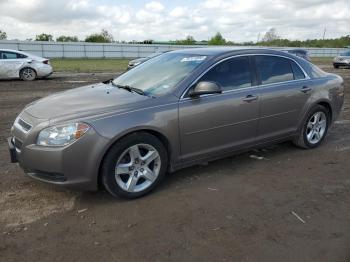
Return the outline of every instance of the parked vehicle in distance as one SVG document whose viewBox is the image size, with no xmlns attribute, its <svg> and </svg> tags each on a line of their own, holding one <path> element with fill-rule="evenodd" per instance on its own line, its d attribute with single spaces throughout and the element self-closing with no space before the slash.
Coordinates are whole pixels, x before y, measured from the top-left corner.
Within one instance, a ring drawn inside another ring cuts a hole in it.
<svg viewBox="0 0 350 262">
<path fill-rule="evenodd" d="M 52 74 L 53 70 L 51 65 L 49 59 L 43 58 L 27 53 L 21 51 L 6 49 L 0 49 L 0 79 L 4 79 L 19 78 L 26 81 L 31 81 L 37 78 L 42 78 L 47 77 Z"/>
<path fill-rule="evenodd" d="M 347 51 L 334 58 L 333 62 L 333 66 L 334 68 L 345 67 L 349 67 L 350 65 L 350 51 Z"/>
<path fill-rule="evenodd" d="M 308 61 L 310 61 L 310 57 L 308 51 L 304 49 L 296 48 L 298 49 L 286 49 L 282 51 L 284 51 L 291 54 L 295 55 L 304 59 Z"/>
<path fill-rule="evenodd" d="M 146 57 L 139 58 L 129 61 L 127 70 L 128 70 L 134 67 L 139 65 L 144 62 L 152 58 L 160 55 L 167 52 L 167 51 L 165 52 L 159 52 L 153 53 Z"/>
<path fill-rule="evenodd" d="M 157 56 L 126 72 L 109 82 L 90 85 L 58 93 L 41 99 L 26 106 L 16 119 L 11 130 L 11 136 L 8 141 L 12 162 L 17 162 L 29 176 L 45 182 L 87 190 L 96 190 L 101 186 L 114 196 L 136 198 L 148 193 L 158 185 L 166 173 L 188 166 L 209 161 L 254 147 L 290 140 L 302 148 L 315 148 L 322 143 L 331 124 L 337 119 L 344 100 L 343 79 L 338 75 L 326 73 L 306 60 L 284 52 L 265 49 L 198 48 L 174 51 Z"/>
</svg>

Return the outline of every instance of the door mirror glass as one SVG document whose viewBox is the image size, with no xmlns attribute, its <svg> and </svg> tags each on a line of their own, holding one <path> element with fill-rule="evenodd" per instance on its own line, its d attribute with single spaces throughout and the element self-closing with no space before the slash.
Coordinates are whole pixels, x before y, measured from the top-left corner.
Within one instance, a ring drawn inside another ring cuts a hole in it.
<svg viewBox="0 0 350 262">
<path fill-rule="evenodd" d="M 192 97 L 196 97 L 201 95 L 210 94 L 215 94 L 220 93 L 222 92 L 221 88 L 217 83 L 208 81 L 203 81 L 198 83 L 190 90 L 189 95 Z"/>
</svg>

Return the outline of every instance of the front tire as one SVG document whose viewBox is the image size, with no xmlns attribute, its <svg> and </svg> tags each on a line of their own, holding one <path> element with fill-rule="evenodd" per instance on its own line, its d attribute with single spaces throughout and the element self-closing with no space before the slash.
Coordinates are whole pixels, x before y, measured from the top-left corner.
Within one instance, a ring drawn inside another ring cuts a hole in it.
<svg viewBox="0 0 350 262">
<path fill-rule="evenodd" d="M 115 197 L 120 197 L 130 199 L 138 198 L 152 191 L 160 182 L 166 173 L 168 162 L 168 157 L 167 152 L 162 142 L 154 136 L 145 132 L 140 132 L 129 135 L 114 144 L 110 149 L 105 157 L 101 168 L 102 184 L 109 193 Z"/>
<path fill-rule="evenodd" d="M 23 68 L 20 72 L 20 78 L 24 81 L 32 81 L 36 79 L 37 75 L 36 71 L 34 69 L 30 68 Z"/>
<path fill-rule="evenodd" d="M 295 138 L 293 142 L 296 146 L 303 148 L 309 149 L 318 147 L 324 139 L 328 131 L 329 126 L 331 121 L 330 114 L 329 110 L 323 106 L 319 105 L 315 105 L 309 112 L 300 129 L 298 137 Z"/>
</svg>

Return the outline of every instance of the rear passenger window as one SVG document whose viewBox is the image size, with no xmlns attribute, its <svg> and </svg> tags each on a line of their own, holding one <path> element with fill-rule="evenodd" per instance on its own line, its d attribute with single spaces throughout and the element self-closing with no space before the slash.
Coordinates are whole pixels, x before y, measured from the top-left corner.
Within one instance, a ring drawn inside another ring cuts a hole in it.
<svg viewBox="0 0 350 262">
<path fill-rule="evenodd" d="M 28 57 L 27 56 L 22 54 L 17 54 L 17 58 L 23 59 Z"/>
<path fill-rule="evenodd" d="M 301 69 L 295 62 L 291 61 L 290 62 L 292 66 L 292 68 L 294 75 L 294 79 L 297 80 L 301 79 L 305 79 L 305 76 L 302 70 Z"/>
<path fill-rule="evenodd" d="M 261 84 L 269 84 L 287 81 L 294 80 L 293 72 L 291 67 L 290 60 L 285 58 L 274 56 L 256 56 L 256 64 L 258 76 L 261 80 Z"/>
<path fill-rule="evenodd" d="M 5 59 L 17 59 L 17 53 L 9 52 L 2 52 L 1 55 L 2 57 L 0 58 Z"/>
<path fill-rule="evenodd" d="M 210 81 L 218 83 L 221 87 L 223 91 L 231 90 L 236 89 L 248 87 L 252 86 L 252 80 L 249 59 L 246 57 L 236 57 L 222 62 L 211 69 L 198 81 Z"/>
</svg>

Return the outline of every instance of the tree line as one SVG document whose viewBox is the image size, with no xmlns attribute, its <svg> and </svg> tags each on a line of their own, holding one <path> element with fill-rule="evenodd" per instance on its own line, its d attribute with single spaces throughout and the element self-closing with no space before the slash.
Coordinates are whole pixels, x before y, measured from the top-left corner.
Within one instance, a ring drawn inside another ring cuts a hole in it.
<svg viewBox="0 0 350 262">
<path fill-rule="evenodd" d="M 226 40 L 219 31 L 208 40 L 197 41 L 193 36 L 189 35 L 184 39 L 180 39 L 166 42 L 166 44 L 183 45 L 223 45 L 254 46 L 298 47 L 316 47 L 320 48 L 324 47 L 329 48 L 337 48 L 350 47 L 350 35 L 332 39 L 311 39 L 300 41 L 302 40 L 292 40 L 281 38 L 276 29 L 271 27 L 263 36 L 263 37 L 255 42 L 249 42 L 239 43 Z M 101 43 L 106 43 L 119 42 L 114 40 L 113 36 L 106 30 L 103 30 L 99 33 L 95 33 L 88 36 L 84 39 L 84 42 Z M 36 35 L 35 39 L 26 39 L 32 41 L 46 41 L 69 42 L 78 42 L 80 41 L 77 36 L 66 36 L 64 35 L 57 37 L 55 41 L 53 35 L 44 33 Z M 129 42 L 123 41 L 119 41 L 122 43 L 139 43 L 144 44 L 163 43 L 165 42 L 158 42 L 148 39 L 143 41 L 133 41 Z M 0 29 L 0 40 L 6 40 L 7 36 L 6 32 Z"/>
</svg>

